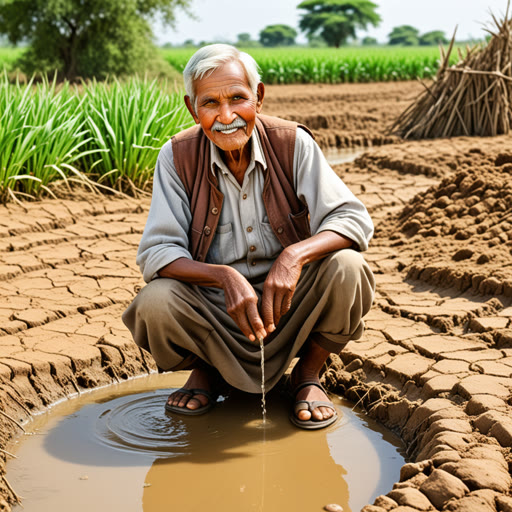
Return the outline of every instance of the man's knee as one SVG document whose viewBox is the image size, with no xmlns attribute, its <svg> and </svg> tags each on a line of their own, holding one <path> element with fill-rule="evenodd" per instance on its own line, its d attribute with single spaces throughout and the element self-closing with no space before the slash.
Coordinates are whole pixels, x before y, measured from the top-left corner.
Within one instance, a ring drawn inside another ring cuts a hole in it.
<svg viewBox="0 0 512 512">
<path fill-rule="evenodd" d="M 335 282 L 340 285 L 347 286 L 361 286 L 374 290 L 375 288 L 375 280 L 372 272 L 364 258 L 360 252 L 350 249 L 343 249 L 331 254 L 325 258 L 321 265 L 322 277 L 329 282 Z"/>
<path fill-rule="evenodd" d="M 184 289 L 187 285 L 174 279 L 160 278 L 152 281 L 142 288 L 133 302 L 131 307 L 135 307 L 137 316 L 147 321 L 158 318 L 163 314 L 167 315 L 172 314 L 172 310 L 181 302 L 179 298 L 183 296 Z"/>
</svg>

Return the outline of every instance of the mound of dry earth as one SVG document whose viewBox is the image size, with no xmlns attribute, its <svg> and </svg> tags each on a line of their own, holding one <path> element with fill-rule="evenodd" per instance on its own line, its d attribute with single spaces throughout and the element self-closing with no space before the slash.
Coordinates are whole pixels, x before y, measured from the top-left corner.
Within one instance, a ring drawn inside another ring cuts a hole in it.
<svg viewBox="0 0 512 512">
<path fill-rule="evenodd" d="M 512 147 L 512 137 L 498 137 L 493 139 L 478 139 L 464 138 L 433 142 L 429 141 L 404 144 L 395 148 L 381 148 L 376 152 L 367 154 L 357 162 L 358 166 L 374 172 L 380 172 L 384 169 L 393 169 L 403 173 L 417 173 L 444 177 L 440 182 L 415 196 L 401 210 L 390 215 L 386 223 L 380 225 L 376 236 L 389 238 L 391 244 L 400 252 L 399 266 L 406 271 L 409 278 L 422 280 L 436 285 L 463 291 L 469 290 L 482 295 L 512 295 L 512 152 L 505 149 Z"/>
<path fill-rule="evenodd" d="M 303 123 L 313 130 L 317 141 L 323 148 L 332 147 L 343 148 L 361 146 L 373 146 L 398 142 L 399 138 L 387 134 L 386 130 L 394 120 L 423 89 L 419 82 L 395 82 L 391 83 L 355 84 L 319 84 L 311 85 L 267 86 L 264 104 L 264 112 Z"/>
</svg>

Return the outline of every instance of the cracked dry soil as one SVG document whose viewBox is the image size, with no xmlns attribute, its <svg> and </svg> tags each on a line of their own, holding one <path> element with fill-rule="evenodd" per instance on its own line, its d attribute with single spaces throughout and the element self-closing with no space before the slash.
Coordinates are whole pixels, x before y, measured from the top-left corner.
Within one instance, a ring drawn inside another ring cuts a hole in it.
<svg viewBox="0 0 512 512">
<path fill-rule="evenodd" d="M 264 112 L 308 123 L 323 147 L 373 146 L 354 162 L 337 166 L 336 171 L 367 206 L 376 224 L 376 235 L 366 256 L 377 277 L 377 299 L 367 319 L 364 338 L 350 342 L 340 356 L 332 356 L 322 379 L 329 388 L 363 406 L 368 414 L 402 436 L 411 462 L 403 466 L 399 480 L 390 491 L 362 509 L 366 512 L 449 510 L 463 512 L 512 512 L 511 483 L 512 405 L 512 137 L 446 139 L 431 141 L 405 142 L 386 134 L 385 129 L 422 88 L 418 83 L 268 86 Z M 134 261 L 150 201 L 91 196 L 71 198 L 0 207 L 0 490 L 0 510 L 8 511 L 17 498 L 5 475 L 6 445 L 23 431 L 23 424 L 32 415 L 65 396 L 155 370 L 151 357 L 135 347 L 119 317 L 143 282 Z"/>
</svg>

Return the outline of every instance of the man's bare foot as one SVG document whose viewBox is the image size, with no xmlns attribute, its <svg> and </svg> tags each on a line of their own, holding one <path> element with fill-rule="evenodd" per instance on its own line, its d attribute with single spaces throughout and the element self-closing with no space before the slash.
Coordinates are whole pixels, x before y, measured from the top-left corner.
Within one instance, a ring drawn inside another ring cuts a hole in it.
<svg viewBox="0 0 512 512">
<path fill-rule="evenodd" d="M 169 405 L 195 410 L 208 404 L 209 399 L 206 395 L 198 393 L 191 394 L 189 393 L 184 393 L 178 390 L 170 395 L 167 402 Z M 191 373 L 187 381 L 183 387 L 184 390 L 199 389 L 210 391 L 211 387 L 211 376 L 207 369 L 197 368 L 191 371 Z"/>
</svg>

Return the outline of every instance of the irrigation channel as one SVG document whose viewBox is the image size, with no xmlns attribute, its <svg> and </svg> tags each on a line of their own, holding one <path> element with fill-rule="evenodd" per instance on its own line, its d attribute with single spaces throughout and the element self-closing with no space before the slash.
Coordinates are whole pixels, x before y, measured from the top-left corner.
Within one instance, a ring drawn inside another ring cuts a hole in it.
<svg viewBox="0 0 512 512">
<path fill-rule="evenodd" d="M 66 511 L 153 512 L 171 509 L 181 512 L 207 510 L 223 512 L 240 511 L 276 512 L 286 510 L 301 512 L 320 511 L 328 503 L 339 503 L 345 512 L 354 512 L 389 490 L 398 479 L 404 461 L 404 451 L 400 439 L 357 410 L 351 403 L 336 396 L 331 396 L 341 419 L 327 429 L 316 431 L 299 430 L 289 422 L 290 398 L 276 388 L 268 392 L 262 409 L 261 396 L 232 391 L 226 396 L 220 396 L 214 409 L 208 414 L 196 417 L 166 414 L 164 404 L 171 390 L 181 387 L 187 379 L 188 371 L 148 375 L 92 391 L 57 403 L 25 425 L 27 433 L 9 449 L 18 456 L 7 464 L 9 480 L 23 500 L 23 506 L 13 508 L 18 512 L 57 512 Z M 326 154 L 332 164 L 354 159 L 358 153 L 343 151 Z"/>
</svg>

